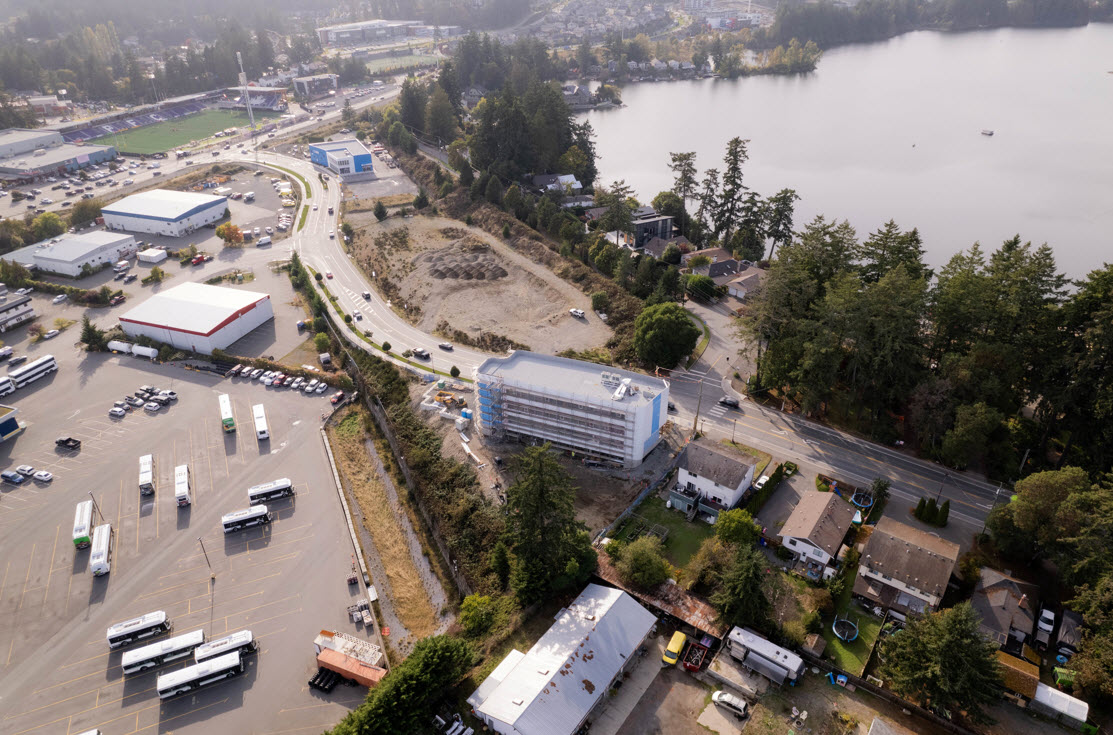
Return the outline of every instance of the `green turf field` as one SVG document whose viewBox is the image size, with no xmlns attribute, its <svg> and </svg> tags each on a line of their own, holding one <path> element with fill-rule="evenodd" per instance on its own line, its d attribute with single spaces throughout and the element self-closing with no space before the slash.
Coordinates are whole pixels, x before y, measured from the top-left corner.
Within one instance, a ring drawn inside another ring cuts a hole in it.
<svg viewBox="0 0 1113 735">
<path fill-rule="evenodd" d="M 196 140 L 207 138 L 215 133 L 228 128 L 247 126 L 249 121 L 246 111 L 230 110 L 207 110 L 187 117 L 155 124 L 118 134 L 95 139 L 92 143 L 102 145 L 118 145 L 119 151 L 140 154 L 148 154 L 173 150 Z M 253 110 L 256 123 L 281 115 L 277 112 Z"/>
</svg>

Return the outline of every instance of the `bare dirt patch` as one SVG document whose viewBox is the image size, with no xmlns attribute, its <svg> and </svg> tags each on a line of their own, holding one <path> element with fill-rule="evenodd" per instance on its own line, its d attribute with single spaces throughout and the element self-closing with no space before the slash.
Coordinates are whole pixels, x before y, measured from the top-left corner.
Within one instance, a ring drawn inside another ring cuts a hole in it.
<svg viewBox="0 0 1113 735">
<path fill-rule="evenodd" d="M 391 218 L 380 223 L 364 213 L 353 213 L 347 218 L 358 231 L 353 246 L 354 260 L 370 274 L 384 296 L 407 307 L 406 314 L 421 330 L 451 334 L 456 329 L 479 341 L 484 334 L 504 336 L 535 351 L 554 354 L 566 349 L 605 344 L 612 331 L 590 311 L 590 298 L 544 266 L 516 252 L 498 238 L 454 220 L 437 217 Z M 568 312 L 572 307 L 586 311 L 588 319 L 577 319 Z"/>
</svg>

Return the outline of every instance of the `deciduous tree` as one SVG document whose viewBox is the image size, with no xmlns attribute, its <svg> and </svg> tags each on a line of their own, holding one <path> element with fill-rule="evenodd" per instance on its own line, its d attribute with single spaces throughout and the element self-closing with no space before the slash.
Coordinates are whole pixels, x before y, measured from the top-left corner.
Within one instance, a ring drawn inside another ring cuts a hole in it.
<svg viewBox="0 0 1113 735">
<path fill-rule="evenodd" d="M 671 369 L 693 350 L 702 331 L 692 322 L 685 310 L 678 304 L 669 302 L 647 307 L 635 320 L 634 347 L 637 356 L 647 365 Z"/>
<path fill-rule="evenodd" d="M 669 578 L 672 568 L 664 557 L 660 540 L 653 536 L 642 536 L 621 548 L 615 567 L 623 581 L 635 587 L 645 590 L 655 587 Z"/>
</svg>

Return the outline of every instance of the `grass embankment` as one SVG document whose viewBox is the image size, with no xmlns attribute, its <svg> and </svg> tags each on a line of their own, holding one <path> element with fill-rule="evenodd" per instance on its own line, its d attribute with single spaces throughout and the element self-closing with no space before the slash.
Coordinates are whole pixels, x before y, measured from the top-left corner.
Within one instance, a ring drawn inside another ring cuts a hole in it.
<svg viewBox="0 0 1113 735">
<path fill-rule="evenodd" d="M 306 223 L 309 210 L 309 205 L 303 205 L 302 211 L 297 228 L 299 232 L 303 229 Z"/>
<path fill-rule="evenodd" d="M 709 343 L 711 334 L 710 327 L 698 316 L 688 311 L 688 316 L 700 326 L 703 336 L 687 361 L 685 368 L 690 369 L 703 355 Z"/>
<path fill-rule="evenodd" d="M 367 451 L 364 409 L 351 407 L 336 426 L 327 430 L 342 477 L 349 484 L 362 512 L 365 527 L 373 541 L 390 583 L 392 604 L 399 618 L 415 640 L 435 634 L 436 612 L 419 580 L 420 576 L 410 556 L 408 545 L 398 519 L 394 517 L 385 489 Z"/>
</svg>

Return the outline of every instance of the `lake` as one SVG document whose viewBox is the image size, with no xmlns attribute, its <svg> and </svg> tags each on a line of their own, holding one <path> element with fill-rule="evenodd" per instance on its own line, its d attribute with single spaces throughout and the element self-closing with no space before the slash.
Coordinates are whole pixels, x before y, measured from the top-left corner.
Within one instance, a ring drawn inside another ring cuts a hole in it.
<svg viewBox="0 0 1113 735">
<path fill-rule="evenodd" d="M 1113 259 L 1113 72 L 1113 24 L 1093 24 L 1073 29 L 1004 29 L 956 34 L 916 32 L 879 43 L 842 47 L 826 52 L 815 72 L 805 75 L 633 84 L 622 89 L 625 107 L 582 114 L 595 127 L 601 184 L 624 178 L 644 202 L 672 185 L 668 152 L 696 150 L 698 169 L 720 168 L 727 140 L 736 135 L 750 140 L 746 183 L 765 197 L 790 186 L 802 196 L 795 213 L 797 230 L 817 214 L 850 221 L 862 238 L 892 218 L 903 228 L 919 227 L 931 266 L 940 267 L 956 252 L 978 241 L 992 250 L 1012 235 L 1053 246 L 1060 270 L 1077 278 Z"/>
</svg>

